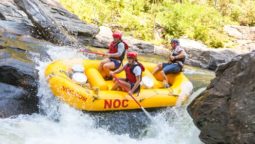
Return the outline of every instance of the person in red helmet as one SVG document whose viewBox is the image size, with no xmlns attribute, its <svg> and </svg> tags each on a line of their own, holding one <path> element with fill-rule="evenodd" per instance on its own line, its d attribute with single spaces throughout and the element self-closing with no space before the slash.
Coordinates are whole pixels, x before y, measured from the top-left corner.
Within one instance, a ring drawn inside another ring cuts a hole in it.
<svg viewBox="0 0 255 144">
<path fill-rule="evenodd" d="M 104 77 L 107 79 L 109 79 L 110 75 L 109 76 L 109 71 L 112 70 L 118 69 L 122 63 L 123 60 L 125 56 L 125 52 L 128 47 L 127 43 L 122 40 L 122 34 L 119 32 L 114 32 L 112 35 L 113 39 L 114 39 L 111 43 L 109 47 L 109 49 L 108 53 L 104 54 L 108 57 L 103 60 L 102 61 L 99 66 L 99 71 L 104 71 L 103 76 Z"/>
<path fill-rule="evenodd" d="M 135 52 L 128 52 L 127 55 L 128 63 L 118 69 L 114 71 L 111 71 L 110 74 L 113 75 L 117 74 L 125 70 L 126 75 L 126 79 L 120 79 L 120 82 L 116 82 L 112 89 L 113 90 L 117 90 L 115 89 L 121 88 L 125 90 L 129 90 L 128 93 L 132 95 L 134 93 L 136 93 L 140 91 L 140 83 L 142 78 L 142 72 L 145 70 L 143 65 L 142 64 L 138 62 L 137 57 L 137 53 Z"/>
</svg>

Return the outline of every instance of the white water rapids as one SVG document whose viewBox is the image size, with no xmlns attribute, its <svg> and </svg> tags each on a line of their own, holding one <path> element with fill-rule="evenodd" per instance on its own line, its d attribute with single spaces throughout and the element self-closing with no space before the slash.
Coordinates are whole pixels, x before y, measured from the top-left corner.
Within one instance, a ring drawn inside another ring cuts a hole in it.
<svg viewBox="0 0 255 144">
<path fill-rule="evenodd" d="M 103 144 L 160 144 L 199 144 L 201 143 L 198 137 L 199 131 L 194 125 L 186 110 L 186 107 L 181 107 L 167 108 L 157 112 L 153 117 L 156 123 L 149 123 L 145 129 L 147 132 L 138 138 L 134 138 L 127 134 L 122 134 L 114 133 L 108 130 L 107 127 L 101 127 L 96 125 L 96 120 L 91 117 L 91 115 L 73 108 L 64 103 L 53 96 L 48 86 L 44 77 L 44 71 L 46 67 L 50 62 L 45 62 L 35 59 L 37 61 L 40 79 L 38 95 L 40 101 L 39 103 L 40 113 L 31 115 L 20 115 L 12 118 L 0 119 L 0 144 Z M 83 55 L 70 49 L 65 49 L 51 48 L 49 53 L 53 59 L 68 59 L 80 57 L 84 59 Z M 132 121 L 125 121 L 131 125 L 132 125 Z M 135 119 L 139 119 L 138 115 Z M 115 123 L 113 120 L 111 123 Z"/>
</svg>

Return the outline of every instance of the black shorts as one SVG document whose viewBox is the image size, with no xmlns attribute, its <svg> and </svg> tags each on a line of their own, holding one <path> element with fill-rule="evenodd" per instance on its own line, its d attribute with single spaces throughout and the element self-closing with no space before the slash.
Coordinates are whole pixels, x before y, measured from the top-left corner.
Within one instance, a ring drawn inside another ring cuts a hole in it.
<svg viewBox="0 0 255 144">
<path fill-rule="evenodd" d="M 140 91 L 140 84 L 135 90 L 133 93 L 136 93 Z M 131 86 L 131 90 L 134 86 L 136 84 L 134 83 L 129 82 Z"/>
<path fill-rule="evenodd" d="M 110 58 L 110 61 L 113 62 L 115 67 L 114 70 L 118 69 L 121 65 L 121 61 L 116 59 Z"/>
</svg>

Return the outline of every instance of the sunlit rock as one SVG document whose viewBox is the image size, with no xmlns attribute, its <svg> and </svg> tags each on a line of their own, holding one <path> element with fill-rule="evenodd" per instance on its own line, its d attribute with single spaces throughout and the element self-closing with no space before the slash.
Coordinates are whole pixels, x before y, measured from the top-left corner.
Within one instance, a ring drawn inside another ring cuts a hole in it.
<svg viewBox="0 0 255 144">
<path fill-rule="evenodd" d="M 216 77 L 202 94 L 200 95 L 189 105 L 188 110 L 193 119 L 195 124 L 201 131 L 200 137 L 202 141 L 208 144 L 223 143 L 221 144 L 236 143 L 254 143 L 255 139 L 254 135 L 255 127 L 254 123 L 255 115 L 254 110 L 255 112 L 255 68 L 253 67 L 255 64 L 255 51 L 250 53 L 238 56 L 233 59 L 228 63 L 220 66 L 216 72 Z"/>
</svg>

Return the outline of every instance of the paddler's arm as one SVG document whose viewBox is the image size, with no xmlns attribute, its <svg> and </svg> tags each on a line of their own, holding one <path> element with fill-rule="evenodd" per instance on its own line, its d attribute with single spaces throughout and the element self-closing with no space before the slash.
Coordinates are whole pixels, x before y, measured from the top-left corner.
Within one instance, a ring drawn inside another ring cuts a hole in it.
<svg viewBox="0 0 255 144">
<path fill-rule="evenodd" d="M 180 54 L 176 56 L 174 56 L 175 61 L 176 59 L 180 59 L 185 58 L 185 52 L 182 50 Z"/>
<path fill-rule="evenodd" d="M 141 76 L 136 76 L 136 81 L 133 87 L 130 91 L 130 92 L 128 93 L 133 94 L 136 89 L 137 89 L 140 84 L 141 78 Z"/>
<path fill-rule="evenodd" d="M 171 53 L 169 56 L 168 62 L 171 63 L 172 63 L 172 62 L 174 58 Z"/>
<path fill-rule="evenodd" d="M 117 70 L 114 71 L 110 71 L 110 75 L 114 75 L 119 73 L 124 70 L 124 66 L 119 67 Z"/>
<path fill-rule="evenodd" d="M 185 52 L 182 50 L 180 54 L 176 56 L 172 56 L 171 54 L 169 57 L 169 62 L 171 62 L 175 60 L 184 58 L 185 56 Z"/>
</svg>

